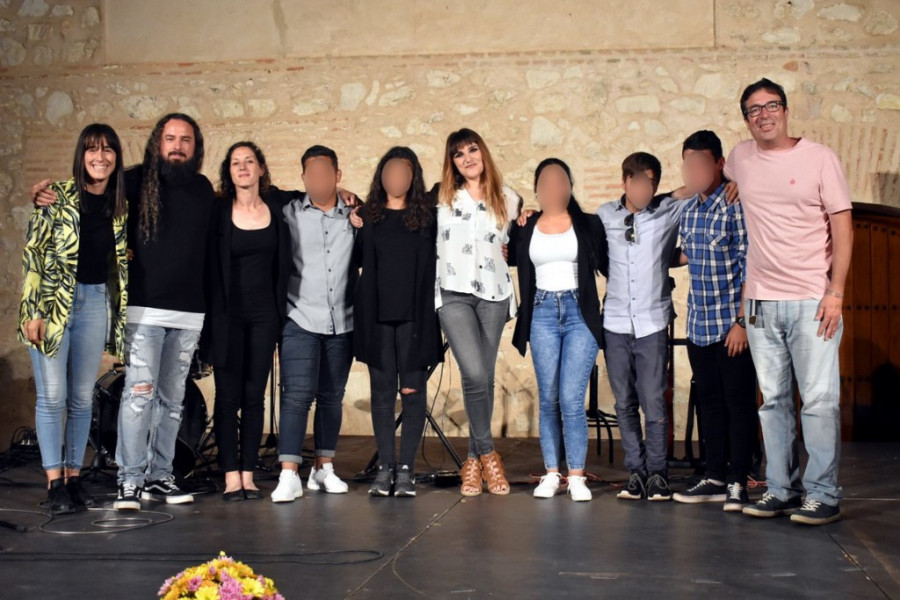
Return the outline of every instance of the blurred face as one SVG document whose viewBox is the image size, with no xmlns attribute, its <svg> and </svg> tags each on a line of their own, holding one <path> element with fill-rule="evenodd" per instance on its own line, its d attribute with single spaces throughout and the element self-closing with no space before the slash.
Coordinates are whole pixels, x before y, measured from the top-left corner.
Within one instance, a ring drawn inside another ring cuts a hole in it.
<svg viewBox="0 0 900 600">
<path fill-rule="evenodd" d="M 468 181 L 479 181 L 484 171 L 483 160 L 481 150 L 477 144 L 472 143 L 467 145 L 457 148 L 452 157 L 455 166 L 458 172 Z"/>
<path fill-rule="evenodd" d="M 194 157 L 196 142 L 193 127 L 185 121 L 177 119 L 173 119 L 165 123 L 161 138 L 160 149 L 161 158 L 166 161 L 177 163 L 182 163 L 187 161 Z"/>
<path fill-rule="evenodd" d="M 572 186 L 569 177 L 561 166 L 554 164 L 550 164 L 541 171 L 536 187 L 537 200 L 542 211 L 558 212 L 565 211 L 572 193 Z"/>
<path fill-rule="evenodd" d="M 230 167 L 230 173 L 232 181 L 236 188 L 250 188 L 258 185 L 261 178 L 266 171 L 259 163 L 254 152 L 250 147 L 242 146 L 235 149 L 231 154 Z"/>
<path fill-rule="evenodd" d="M 408 160 L 399 158 L 395 158 L 388 161 L 383 168 L 381 178 L 382 184 L 388 196 L 392 198 L 405 198 L 411 186 L 413 177 L 413 171 L 412 166 Z"/>
<path fill-rule="evenodd" d="M 653 171 L 648 169 L 625 178 L 623 185 L 626 201 L 639 211 L 642 210 L 648 206 L 656 193 L 659 182 L 655 180 Z"/>
<path fill-rule="evenodd" d="M 108 144 L 107 139 L 101 139 L 93 145 L 87 148 L 84 155 L 84 167 L 89 183 L 99 183 L 107 181 L 114 171 L 116 166 L 117 157 L 115 152 Z"/>
<path fill-rule="evenodd" d="M 684 151 L 683 155 L 682 172 L 685 186 L 689 193 L 693 195 L 704 193 L 718 180 L 724 166 L 724 159 L 715 160 L 711 151 L 707 150 L 689 150 Z"/>
<path fill-rule="evenodd" d="M 309 157 L 305 164 L 302 177 L 306 191 L 314 201 L 323 202 L 333 197 L 337 192 L 337 187 L 341 179 L 341 171 L 335 168 L 330 158 L 325 156 Z"/>
<path fill-rule="evenodd" d="M 750 96 L 743 107 L 745 112 L 755 108 L 763 108 L 756 116 L 745 115 L 745 121 L 748 130 L 759 145 L 764 148 L 778 147 L 786 142 L 789 138 L 787 131 L 787 110 L 784 106 L 780 106 L 772 113 L 765 106 L 775 102 L 781 102 L 781 98 L 777 94 L 764 90 L 759 90 Z"/>
</svg>

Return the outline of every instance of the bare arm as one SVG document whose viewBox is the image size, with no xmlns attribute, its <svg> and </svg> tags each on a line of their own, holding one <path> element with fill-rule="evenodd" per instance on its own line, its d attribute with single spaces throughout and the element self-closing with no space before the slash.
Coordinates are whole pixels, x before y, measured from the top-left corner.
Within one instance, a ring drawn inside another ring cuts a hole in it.
<svg viewBox="0 0 900 600">
<path fill-rule="evenodd" d="M 849 271 L 852 253 L 853 240 L 852 215 L 851 210 L 847 210 L 829 215 L 832 240 L 832 261 L 831 284 L 819 305 L 816 317 L 821 323 L 818 332 L 818 336 L 823 336 L 826 341 L 833 337 L 840 323 L 847 276 Z"/>
</svg>

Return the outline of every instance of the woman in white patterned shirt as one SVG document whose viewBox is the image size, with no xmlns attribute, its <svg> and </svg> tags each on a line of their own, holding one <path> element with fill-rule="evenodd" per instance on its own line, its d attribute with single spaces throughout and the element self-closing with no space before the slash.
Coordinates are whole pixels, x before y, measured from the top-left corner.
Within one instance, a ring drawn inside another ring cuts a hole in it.
<svg viewBox="0 0 900 600">
<path fill-rule="evenodd" d="M 438 191 L 436 296 L 435 303 L 442 327 L 461 371 L 464 403 L 468 417 L 470 433 L 468 458 L 461 469 L 461 494 L 474 497 L 482 492 L 482 481 L 486 482 L 490 493 L 504 495 L 510 492 L 499 453 L 494 450 L 491 427 L 494 399 L 494 370 L 500 338 L 505 322 L 516 315 L 516 299 L 503 248 L 508 241 L 509 222 L 518 216 L 522 198 L 505 185 L 481 136 L 469 129 L 461 129 L 448 136 L 440 186 Z"/>
</svg>

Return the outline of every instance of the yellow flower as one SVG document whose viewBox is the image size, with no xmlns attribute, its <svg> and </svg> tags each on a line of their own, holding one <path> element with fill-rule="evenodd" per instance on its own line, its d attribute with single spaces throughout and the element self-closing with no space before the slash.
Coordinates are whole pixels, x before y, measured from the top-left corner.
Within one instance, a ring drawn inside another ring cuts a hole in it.
<svg viewBox="0 0 900 600">
<path fill-rule="evenodd" d="M 196 591 L 195 598 L 198 600 L 219 600 L 218 586 L 214 587 L 202 587 Z"/>
<path fill-rule="evenodd" d="M 254 578 L 245 578 L 241 580 L 243 592 L 252 596 L 260 596 L 264 594 L 265 590 L 258 580 Z"/>
</svg>

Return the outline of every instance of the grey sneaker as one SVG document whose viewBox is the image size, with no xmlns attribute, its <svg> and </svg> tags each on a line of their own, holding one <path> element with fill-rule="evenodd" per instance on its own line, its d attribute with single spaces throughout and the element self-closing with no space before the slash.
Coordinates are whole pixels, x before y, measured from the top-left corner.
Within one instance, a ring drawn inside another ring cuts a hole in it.
<svg viewBox="0 0 900 600">
<path fill-rule="evenodd" d="M 416 491 L 415 476 L 408 465 L 398 465 L 396 469 L 395 491 L 394 492 L 395 497 L 416 497 Z"/>
<path fill-rule="evenodd" d="M 393 465 L 380 465 L 377 472 L 376 477 L 369 490 L 369 496 L 376 496 L 385 497 L 390 495 L 392 486 L 394 482 L 394 470 Z"/>
<path fill-rule="evenodd" d="M 792 498 L 786 501 L 782 501 L 770 492 L 766 492 L 762 498 L 754 504 L 743 507 L 742 512 L 751 516 L 763 518 L 770 518 L 785 515 L 789 515 L 798 510 L 801 505 L 801 497 Z"/>
<path fill-rule="evenodd" d="M 840 506 L 832 506 L 813 499 L 807 498 L 800 509 L 793 513 L 790 518 L 791 522 L 809 525 L 822 525 L 834 522 L 841 518 Z"/>
</svg>

